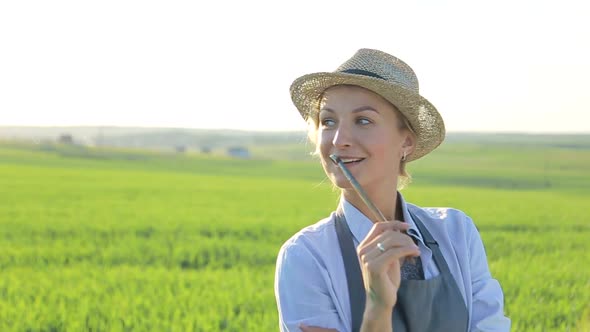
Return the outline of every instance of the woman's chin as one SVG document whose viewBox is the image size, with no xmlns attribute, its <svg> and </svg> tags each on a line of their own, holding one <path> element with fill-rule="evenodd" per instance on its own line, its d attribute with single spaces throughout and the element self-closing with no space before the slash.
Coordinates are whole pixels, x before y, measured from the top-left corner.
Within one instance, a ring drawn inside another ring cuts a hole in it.
<svg viewBox="0 0 590 332">
<path fill-rule="evenodd" d="M 340 189 L 354 189 L 352 185 L 348 179 L 343 175 L 337 175 L 332 177 L 332 183 L 337 187 Z"/>
<path fill-rule="evenodd" d="M 355 178 L 357 181 L 365 191 L 369 191 L 384 187 L 388 188 L 391 187 L 396 188 L 396 183 L 395 179 L 391 179 L 386 177 L 367 177 L 359 176 Z M 355 189 L 348 179 L 342 174 L 332 174 L 330 177 L 331 181 L 335 187 L 344 190 L 355 190 Z"/>
</svg>

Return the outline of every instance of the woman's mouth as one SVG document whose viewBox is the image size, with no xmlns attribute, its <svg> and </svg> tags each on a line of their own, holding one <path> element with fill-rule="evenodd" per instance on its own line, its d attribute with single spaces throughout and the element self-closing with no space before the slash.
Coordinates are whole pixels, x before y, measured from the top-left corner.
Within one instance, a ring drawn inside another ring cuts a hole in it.
<svg viewBox="0 0 590 332">
<path fill-rule="evenodd" d="M 359 163 L 363 161 L 366 158 L 356 158 L 344 157 L 340 157 L 340 158 L 344 164 L 348 166 L 350 165 L 354 165 Z"/>
</svg>

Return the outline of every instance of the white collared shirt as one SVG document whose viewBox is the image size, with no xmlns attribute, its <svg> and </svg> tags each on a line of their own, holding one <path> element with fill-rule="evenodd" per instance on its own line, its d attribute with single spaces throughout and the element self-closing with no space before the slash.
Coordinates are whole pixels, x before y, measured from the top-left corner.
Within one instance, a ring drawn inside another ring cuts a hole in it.
<svg viewBox="0 0 590 332">
<path fill-rule="evenodd" d="M 335 216 L 333 212 L 329 217 L 301 230 L 284 243 L 278 254 L 275 279 L 275 294 L 279 311 L 279 323 L 281 331 L 300 331 L 299 324 L 336 329 L 341 332 L 351 331 L 351 311 L 345 270 L 338 240 L 335 229 Z M 503 293 L 499 284 L 490 274 L 484 248 L 479 234 L 471 219 L 459 210 L 448 208 L 421 208 L 405 202 L 400 193 L 401 206 L 405 221 L 411 226 L 407 233 L 418 241 L 426 280 L 440 274 L 432 257 L 432 252 L 425 244 L 408 210 L 418 217 L 437 242 L 466 303 L 469 314 L 469 331 L 501 332 L 510 330 L 510 321 L 503 313 Z M 345 199 L 340 199 L 347 223 L 352 233 L 355 247 L 366 237 L 373 225 L 369 219 Z"/>
</svg>

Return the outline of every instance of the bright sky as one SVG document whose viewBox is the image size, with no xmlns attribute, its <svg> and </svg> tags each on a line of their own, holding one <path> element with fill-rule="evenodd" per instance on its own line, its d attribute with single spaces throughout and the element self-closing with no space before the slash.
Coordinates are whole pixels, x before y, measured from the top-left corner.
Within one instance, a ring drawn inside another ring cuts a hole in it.
<svg viewBox="0 0 590 332">
<path fill-rule="evenodd" d="M 326 0 L 268 1 L 111 1 L 24 1 L 0 1 L 0 125 L 100 125 L 281 130 L 304 129 L 305 125 L 291 103 L 288 88 L 295 78 L 306 73 L 334 70 L 360 47 L 377 48 L 397 56 L 412 66 L 419 78 L 421 94 L 432 102 L 443 115 L 448 131 L 586 132 L 590 131 L 590 11 L 583 2 L 530 0 L 522 1 L 358 1 Z"/>
</svg>

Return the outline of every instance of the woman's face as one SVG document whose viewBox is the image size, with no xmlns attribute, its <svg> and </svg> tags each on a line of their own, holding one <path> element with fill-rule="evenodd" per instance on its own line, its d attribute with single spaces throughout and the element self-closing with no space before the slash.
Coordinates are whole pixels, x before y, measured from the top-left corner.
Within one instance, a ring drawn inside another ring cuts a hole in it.
<svg viewBox="0 0 590 332">
<path fill-rule="evenodd" d="M 414 141 L 408 130 L 402 130 L 394 106 L 377 94 L 369 90 L 355 86 L 337 86 L 327 89 L 319 109 L 317 140 L 322 165 L 326 174 L 336 186 L 343 189 L 352 187 L 340 169 L 330 158 L 330 154 L 337 154 L 344 162 L 347 167 L 360 184 L 364 187 L 384 185 L 391 186 L 397 185 L 397 178 L 401 159 L 405 149 L 407 154 L 411 153 Z"/>
</svg>

